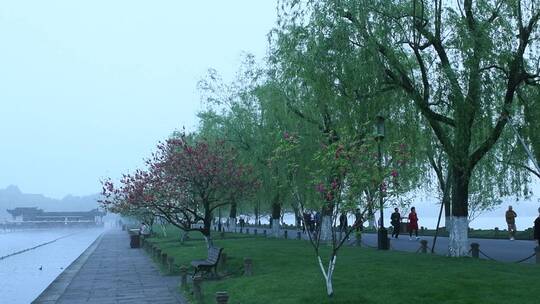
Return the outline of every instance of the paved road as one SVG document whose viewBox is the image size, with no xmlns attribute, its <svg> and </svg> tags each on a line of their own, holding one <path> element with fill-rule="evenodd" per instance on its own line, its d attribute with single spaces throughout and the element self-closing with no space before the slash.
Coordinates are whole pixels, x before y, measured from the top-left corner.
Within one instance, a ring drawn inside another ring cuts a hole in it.
<svg viewBox="0 0 540 304">
<path fill-rule="evenodd" d="M 76 261 L 32 303 L 47 304 L 52 303 L 69 304 L 92 303 L 98 304 L 145 303 L 159 304 L 186 303 L 176 289 L 178 285 L 179 277 L 162 276 L 150 258 L 140 249 L 129 249 L 129 237 L 125 231 L 109 230 Z"/>
<path fill-rule="evenodd" d="M 471 238 L 470 243 L 476 242 L 480 244 L 480 250 L 492 259 L 503 262 L 515 262 L 530 256 L 534 253 L 534 249 L 536 246 L 536 241 L 515 240 L 515 241 L 496 239 L 479 239 Z M 415 252 L 420 248 L 420 241 L 415 240 L 409 240 L 409 235 L 400 235 L 399 239 L 391 239 L 391 246 L 392 250 Z M 438 237 L 435 249 L 435 253 L 441 255 L 447 255 L 448 249 L 448 237 Z M 364 246 L 377 247 L 377 235 L 372 233 L 364 233 L 362 242 Z M 420 236 L 420 240 L 428 240 L 428 249 L 430 250 L 433 243 L 433 237 L 427 236 Z M 297 238 L 297 230 L 287 228 L 288 238 Z M 257 228 L 258 234 L 262 234 L 265 229 L 269 235 L 272 231 L 267 228 Z M 525 261 L 525 263 L 536 263 L 535 256 Z M 249 233 L 254 234 L 254 227 L 249 227 Z M 306 235 L 302 233 L 302 239 L 307 239 Z M 351 234 L 351 243 L 353 242 L 354 236 Z M 487 259 L 487 257 L 481 254 L 481 258 Z M 282 231 L 282 237 L 284 232 Z"/>
</svg>

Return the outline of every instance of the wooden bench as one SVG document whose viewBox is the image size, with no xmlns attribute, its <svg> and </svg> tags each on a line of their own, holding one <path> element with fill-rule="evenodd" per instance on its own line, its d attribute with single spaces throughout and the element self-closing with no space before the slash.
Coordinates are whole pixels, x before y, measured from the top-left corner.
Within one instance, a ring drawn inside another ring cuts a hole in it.
<svg viewBox="0 0 540 304">
<path fill-rule="evenodd" d="M 203 260 L 194 260 L 190 263 L 195 269 L 195 271 L 193 275 L 194 276 L 200 271 L 210 272 L 213 267 L 214 271 L 214 273 L 217 277 L 217 265 L 218 265 L 223 248 L 215 247 L 210 247 L 208 250 L 208 255 L 207 259 Z"/>
</svg>

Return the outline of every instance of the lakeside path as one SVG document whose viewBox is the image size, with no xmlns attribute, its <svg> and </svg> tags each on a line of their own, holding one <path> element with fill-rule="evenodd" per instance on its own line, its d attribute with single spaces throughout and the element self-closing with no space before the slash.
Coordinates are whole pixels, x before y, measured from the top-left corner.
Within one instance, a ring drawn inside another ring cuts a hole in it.
<svg viewBox="0 0 540 304">
<path fill-rule="evenodd" d="M 98 304 L 145 303 L 159 304 L 186 303 L 177 290 L 179 278 L 172 276 L 162 276 L 150 257 L 141 249 L 130 249 L 129 244 L 129 236 L 125 231 L 115 230 L 109 230 L 91 246 L 32 303 L 39 304 L 65 303 L 67 304 L 94 303 Z"/>
<path fill-rule="evenodd" d="M 485 255 L 480 254 L 480 258 L 487 259 L 486 255 L 495 260 L 502 262 L 516 262 L 529 257 L 534 254 L 534 249 L 536 246 L 536 242 L 531 240 L 518 240 L 512 241 L 505 239 L 490 239 L 470 238 L 469 243 L 479 243 L 480 249 Z M 392 238 L 390 241 L 391 250 L 411 252 L 416 252 L 420 246 L 420 241 L 414 240 L 409 240 L 409 234 L 401 234 L 397 240 Z M 435 248 L 435 254 L 447 256 L 449 240 L 448 237 L 438 237 Z M 374 248 L 377 246 L 377 234 L 371 233 L 364 233 L 362 236 L 362 246 L 366 246 Z M 296 239 L 298 230 L 295 229 L 281 229 L 281 237 L 283 237 L 284 231 L 287 230 L 288 239 Z M 249 226 L 249 233 L 254 235 L 254 229 L 257 228 L 258 234 L 262 234 L 265 229 L 269 235 L 272 231 L 268 228 Z M 431 251 L 431 247 L 433 243 L 433 237 L 429 236 L 420 236 L 420 240 L 428 240 L 428 251 Z M 522 263 L 537 263 L 534 256 Z M 351 234 L 349 243 L 354 243 L 354 234 Z M 307 240 L 307 234 L 301 233 L 302 239 Z M 239 232 L 239 227 L 235 230 Z"/>
</svg>

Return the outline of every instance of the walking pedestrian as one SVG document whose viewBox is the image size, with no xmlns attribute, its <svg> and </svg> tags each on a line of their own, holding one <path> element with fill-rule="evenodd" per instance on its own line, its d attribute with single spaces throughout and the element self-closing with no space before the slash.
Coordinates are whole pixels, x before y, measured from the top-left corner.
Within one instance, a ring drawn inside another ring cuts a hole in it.
<svg viewBox="0 0 540 304">
<path fill-rule="evenodd" d="M 321 218 L 320 216 L 320 212 L 317 211 L 315 214 L 314 219 L 314 229 L 317 231 L 321 230 L 320 229 L 321 221 L 320 223 Z"/>
<path fill-rule="evenodd" d="M 537 218 L 535 219 L 534 224 L 534 238 L 537 242 L 537 245 L 540 246 L 540 208 L 538 208 L 538 213 L 539 213 Z"/>
<path fill-rule="evenodd" d="M 409 234 L 410 235 L 409 240 L 412 240 L 412 235 L 414 230 L 416 239 L 417 240 L 419 239 L 418 234 L 418 217 L 414 206 L 413 208 L 412 206 L 411 211 L 408 216 L 409 222 L 408 226 Z"/>
<path fill-rule="evenodd" d="M 393 227 L 392 237 L 398 238 L 400 231 L 401 216 L 397 207 L 396 209 L 395 207 L 394 212 L 391 216 L 391 223 Z"/>
<path fill-rule="evenodd" d="M 513 210 L 512 206 L 509 206 L 507 211 L 506 212 L 505 216 L 508 227 L 509 236 L 511 241 L 512 241 L 515 239 L 516 227 L 515 223 L 515 219 L 517 216 L 516 212 L 514 211 Z"/>
</svg>

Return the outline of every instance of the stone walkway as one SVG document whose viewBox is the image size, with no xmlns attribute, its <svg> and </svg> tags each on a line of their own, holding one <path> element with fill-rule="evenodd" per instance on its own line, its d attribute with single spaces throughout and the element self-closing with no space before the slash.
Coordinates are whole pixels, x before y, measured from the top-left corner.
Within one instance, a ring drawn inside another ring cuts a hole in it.
<svg viewBox="0 0 540 304">
<path fill-rule="evenodd" d="M 155 265 L 142 249 L 129 249 L 129 237 L 125 231 L 109 230 L 78 259 L 33 302 L 37 304 L 61 303 L 69 304 L 92 303 L 101 304 L 142 303 L 162 304 L 175 303 L 186 303 L 177 290 L 179 278 L 171 276 L 162 276 Z"/>
</svg>

